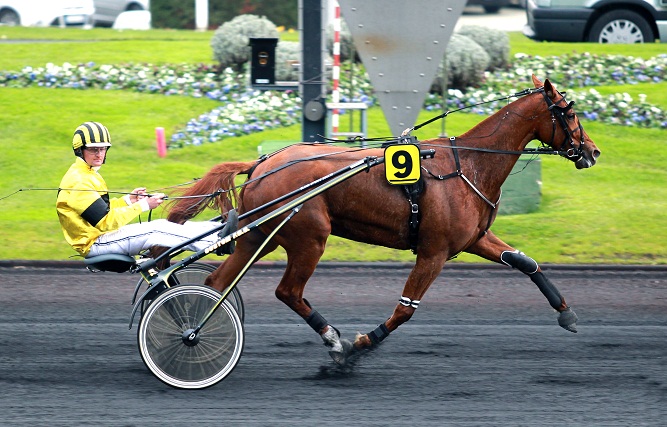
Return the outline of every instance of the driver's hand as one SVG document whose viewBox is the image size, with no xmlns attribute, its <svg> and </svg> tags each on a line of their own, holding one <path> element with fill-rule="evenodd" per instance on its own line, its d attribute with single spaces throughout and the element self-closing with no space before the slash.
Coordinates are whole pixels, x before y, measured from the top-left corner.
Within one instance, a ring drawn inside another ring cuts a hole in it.
<svg viewBox="0 0 667 427">
<path fill-rule="evenodd" d="M 165 194 L 161 193 L 155 193 L 146 199 L 150 208 L 150 209 L 154 209 L 164 202 Z"/>
<path fill-rule="evenodd" d="M 145 187 L 134 188 L 129 196 L 130 202 L 133 204 L 146 197 L 147 193 Z"/>
</svg>

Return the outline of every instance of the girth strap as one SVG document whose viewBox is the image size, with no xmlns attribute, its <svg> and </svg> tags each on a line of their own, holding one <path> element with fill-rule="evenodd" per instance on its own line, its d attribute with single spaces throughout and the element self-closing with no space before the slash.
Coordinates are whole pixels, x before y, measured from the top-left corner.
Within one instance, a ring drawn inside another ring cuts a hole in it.
<svg viewBox="0 0 667 427">
<path fill-rule="evenodd" d="M 416 253 L 418 238 L 420 219 L 420 215 L 418 202 L 419 196 L 423 191 L 425 185 L 424 180 L 420 178 L 415 184 L 405 185 L 403 187 L 407 197 L 410 207 L 410 212 L 408 224 L 409 226 L 409 244 L 413 253 Z"/>
</svg>

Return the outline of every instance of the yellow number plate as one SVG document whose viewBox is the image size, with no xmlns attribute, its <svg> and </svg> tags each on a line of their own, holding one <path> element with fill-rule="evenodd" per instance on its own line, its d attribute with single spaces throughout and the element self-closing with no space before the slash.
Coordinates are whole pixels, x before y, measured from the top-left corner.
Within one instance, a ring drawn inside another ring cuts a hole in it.
<svg viewBox="0 0 667 427">
<path fill-rule="evenodd" d="M 419 147 L 411 144 L 400 144 L 388 146 L 385 150 L 385 163 L 386 179 L 390 184 L 399 185 L 407 185 L 416 183 L 420 178 L 421 170 L 420 163 L 421 159 Z"/>
</svg>

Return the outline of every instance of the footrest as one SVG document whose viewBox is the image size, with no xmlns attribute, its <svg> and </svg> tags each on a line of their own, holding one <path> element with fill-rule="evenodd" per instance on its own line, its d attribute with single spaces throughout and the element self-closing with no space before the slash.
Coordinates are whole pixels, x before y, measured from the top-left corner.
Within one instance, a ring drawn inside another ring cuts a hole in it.
<svg viewBox="0 0 667 427">
<path fill-rule="evenodd" d="M 226 224 L 220 232 L 219 231 L 218 237 L 222 239 L 238 230 L 238 213 L 234 208 L 228 211 Z M 234 254 L 236 241 L 230 241 L 230 242 L 220 247 L 215 251 L 217 255 Z"/>
<path fill-rule="evenodd" d="M 122 273 L 130 270 L 136 263 L 135 258 L 124 254 L 106 254 L 83 259 L 84 263 L 89 269 L 93 269 L 101 271 L 108 271 Z"/>
</svg>

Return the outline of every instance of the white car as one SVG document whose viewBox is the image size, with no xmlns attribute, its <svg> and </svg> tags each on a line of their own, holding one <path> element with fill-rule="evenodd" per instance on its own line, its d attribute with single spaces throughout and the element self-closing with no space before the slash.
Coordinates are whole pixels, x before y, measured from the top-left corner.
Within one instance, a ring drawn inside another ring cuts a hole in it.
<svg viewBox="0 0 667 427">
<path fill-rule="evenodd" d="M 149 11 L 149 0 L 94 0 L 95 11 L 94 18 L 94 22 L 95 26 L 103 26 L 108 27 L 113 26 L 119 14 L 129 11 Z"/>
<path fill-rule="evenodd" d="M 93 22 L 92 18 L 95 10 L 93 0 L 0 0 L 0 25 L 17 26 L 50 26 L 52 25 L 63 26 L 91 27 Z"/>
</svg>

